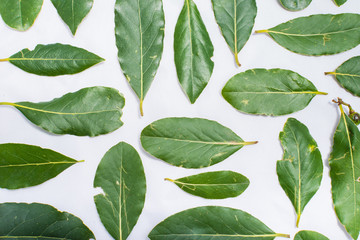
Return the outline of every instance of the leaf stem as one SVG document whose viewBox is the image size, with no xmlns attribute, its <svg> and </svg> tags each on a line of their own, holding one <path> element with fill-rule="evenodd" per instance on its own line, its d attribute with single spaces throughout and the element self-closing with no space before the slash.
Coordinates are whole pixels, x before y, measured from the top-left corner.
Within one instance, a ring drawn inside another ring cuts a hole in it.
<svg viewBox="0 0 360 240">
<path fill-rule="evenodd" d="M 16 106 L 16 104 L 8 102 L 0 102 L 0 105 L 5 105 L 12 106 Z"/>
<path fill-rule="evenodd" d="M 290 238 L 290 235 L 288 234 L 275 233 L 277 234 L 274 236 L 279 237 Z"/>
<path fill-rule="evenodd" d="M 238 53 L 234 53 L 235 59 L 236 64 L 240 67 L 241 67 L 241 65 L 238 59 Z"/>
<path fill-rule="evenodd" d="M 318 92 L 315 94 L 322 95 L 328 95 L 328 93 L 324 92 Z"/>
<path fill-rule="evenodd" d="M 267 30 L 256 30 L 255 33 L 267 33 L 269 31 Z"/>
<path fill-rule="evenodd" d="M 296 225 L 297 229 L 299 226 L 299 224 L 301 215 L 299 213 L 297 216 Z"/>
<path fill-rule="evenodd" d="M 0 62 L 5 62 L 10 60 L 10 58 L 6 58 L 4 59 L 0 59 Z"/>
<path fill-rule="evenodd" d="M 337 103 L 339 106 L 342 113 L 343 113 L 343 110 L 342 105 L 347 106 L 349 109 L 349 114 L 351 114 L 355 113 L 355 112 L 351 106 L 350 104 L 346 103 L 340 98 L 338 96 L 337 100 L 332 100 L 332 102 Z"/>
<path fill-rule="evenodd" d="M 259 142 L 257 141 L 252 141 L 248 142 L 244 142 L 240 144 L 242 145 L 251 145 L 256 144 Z"/>
<path fill-rule="evenodd" d="M 78 163 L 86 162 L 85 161 L 85 160 L 79 160 Z"/>
<path fill-rule="evenodd" d="M 336 72 L 326 72 L 323 74 L 328 75 L 336 75 Z"/>
<path fill-rule="evenodd" d="M 141 116 L 144 116 L 143 109 L 143 101 L 144 100 L 140 99 L 140 112 Z"/>
<path fill-rule="evenodd" d="M 175 182 L 175 181 L 169 178 L 165 178 L 164 180 L 166 181 Z"/>
</svg>

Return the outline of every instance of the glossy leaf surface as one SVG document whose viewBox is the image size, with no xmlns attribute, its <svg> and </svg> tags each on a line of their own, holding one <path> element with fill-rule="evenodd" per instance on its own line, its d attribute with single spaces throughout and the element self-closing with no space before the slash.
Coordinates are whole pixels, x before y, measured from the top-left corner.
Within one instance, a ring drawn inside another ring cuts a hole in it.
<svg viewBox="0 0 360 240">
<path fill-rule="evenodd" d="M 118 50 L 118 59 L 124 74 L 126 78 L 140 100 L 140 111 L 143 116 L 143 111 L 142 106 L 145 96 L 148 91 L 158 69 L 163 50 L 163 43 L 165 22 L 163 9 L 162 0 L 141 1 L 137 0 L 116 0 L 115 9 L 115 25 L 116 43 Z"/>
<path fill-rule="evenodd" d="M 41 45 L 37 45 L 35 49 L 31 51 L 28 49 L 24 49 L 17 53 L 6 59 L 2 59 L 1 61 L 8 61 L 14 65 L 27 72 L 44 76 L 54 76 L 78 73 L 105 60 L 100 57 L 83 49 L 67 45 L 58 44 Z"/>
<path fill-rule="evenodd" d="M 6 24 L 10 27 L 20 31 L 25 31 L 31 27 L 40 12 L 44 0 L 0 0 L 0 13 L 2 18 Z"/>
<path fill-rule="evenodd" d="M 328 14 L 321 14 L 297 18 L 281 24 L 275 27 L 265 30 L 257 31 L 258 33 L 263 32 L 267 33 L 280 45 L 293 52 L 308 55 L 330 55 L 335 54 L 349 50 L 360 44 L 360 14 L 343 13 L 345 14 L 332 15 Z"/>
<path fill-rule="evenodd" d="M 351 235 L 353 239 L 358 239 L 360 228 L 360 160 L 360 133 L 358 128 L 344 112 L 342 106 L 340 105 L 341 114 L 338 126 L 334 134 L 333 147 L 329 160 L 333 202 L 336 214 L 341 223 L 345 226 L 346 231 Z"/>
<path fill-rule="evenodd" d="M 222 161 L 240 149 L 245 145 L 253 144 L 257 142 L 245 142 L 231 130 L 216 122 L 205 119 L 195 118 L 166 118 L 154 122 L 147 126 L 141 133 L 141 143 L 144 149 L 152 155 L 167 162 L 175 166 L 187 168 L 200 168 L 207 167 Z"/>
<path fill-rule="evenodd" d="M 325 74 L 329 74 L 334 75 L 339 84 L 348 91 L 354 95 L 360 97 L 360 56 L 357 56 L 350 59 L 345 62 L 334 71 L 336 72 L 328 72 Z"/>
<path fill-rule="evenodd" d="M 294 118 L 289 118 L 286 123 L 283 130 L 280 134 L 280 139 L 284 152 L 283 159 L 277 162 L 277 173 L 279 180 L 281 186 L 292 203 L 295 209 L 297 216 L 297 220 L 296 225 L 299 226 L 300 217 L 306 205 L 315 194 L 319 188 L 322 180 L 323 166 L 321 154 L 315 141 L 310 134 L 307 127 Z"/>
<path fill-rule="evenodd" d="M 2 203 L 0 206 L 0 238 L 5 239 L 12 239 L 23 240 L 27 239 L 36 240 L 43 240 L 47 239 L 60 240 L 85 240 L 94 239 L 94 235 L 80 219 L 66 212 L 61 212 L 51 206 L 37 203 L 28 204 L 24 203 Z"/>
<path fill-rule="evenodd" d="M 51 0 L 51 1 L 57 10 L 58 13 L 65 23 L 67 24 L 71 31 L 74 36 L 75 34 L 77 29 L 80 24 L 85 17 L 90 11 L 93 5 L 93 0 Z"/>
<path fill-rule="evenodd" d="M 211 77 L 214 65 L 213 61 L 211 59 L 214 49 L 208 33 L 195 3 L 191 0 L 184 0 L 184 5 L 177 21 L 174 36 L 174 50 L 175 64 L 178 78 L 183 90 L 187 95 L 191 103 L 194 103 L 206 86 Z"/>
<path fill-rule="evenodd" d="M 251 114 L 271 115 L 275 116 L 289 114 L 301 110 L 307 106 L 315 95 L 326 93 L 318 92 L 316 88 L 310 81 L 296 73 L 289 70 L 277 69 L 272 69 L 268 70 L 264 69 L 253 69 L 237 74 L 227 82 L 222 91 L 223 98 L 239 111 Z"/>
<path fill-rule="evenodd" d="M 238 54 L 244 46 L 247 41 L 251 35 L 254 24 L 257 11 L 256 0 L 212 0 L 213 8 L 216 20 L 226 41 L 234 55 L 237 65 L 240 66 L 238 59 Z"/>
<path fill-rule="evenodd" d="M 77 161 L 54 151 L 48 149 L 44 149 L 36 146 L 21 144 L 0 144 L 0 188 L 17 189 L 38 185 L 50 179 L 55 177 L 63 171 L 77 162 Z"/>
<path fill-rule="evenodd" d="M 313 231 L 300 231 L 295 235 L 294 240 L 329 240 L 328 238 L 321 234 Z"/>
<path fill-rule="evenodd" d="M 292 11 L 299 11 L 304 9 L 313 1 L 311 0 L 280 0 L 281 5 L 286 9 Z"/>
<path fill-rule="evenodd" d="M 169 217 L 159 224 L 150 232 L 149 237 L 152 240 L 200 240 L 222 240 L 226 239 L 241 240 L 245 240 L 249 239 L 254 240 L 272 240 L 276 237 L 289 237 L 288 235 L 275 233 L 259 220 L 246 212 L 231 208 L 212 206 L 207 207 L 200 207 L 186 210 Z"/>
<path fill-rule="evenodd" d="M 347 2 L 347 0 L 334 0 L 335 4 L 338 6 L 340 6 Z"/>
<path fill-rule="evenodd" d="M 135 149 L 127 143 L 121 142 L 110 149 L 105 155 L 101 161 L 96 172 L 94 183 L 94 187 L 101 187 L 104 193 L 95 196 L 94 200 L 101 220 L 107 230 L 115 240 L 127 239 L 127 238 L 137 221 L 140 215 L 144 205 L 146 188 L 146 181 L 143 166 L 140 157 Z"/>
<path fill-rule="evenodd" d="M 208 172 L 182 178 L 174 180 L 168 179 L 167 180 L 174 182 L 178 187 L 187 192 L 193 195 L 198 196 L 209 199 L 221 199 L 238 196 L 245 191 L 248 186 L 250 182 L 246 177 L 238 173 L 230 171 L 219 171 L 215 172 Z"/>
<path fill-rule="evenodd" d="M 33 102 L 4 103 L 0 103 L 0 105 L 10 105 L 15 107 L 33 123 L 47 131 L 57 134 L 68 134 L 80 136 L 95 136 L 112 132 L 120 127 L 124 124 L 120 119 L 125 102 L 124 98 L 116 89 L 105 87 L 92 87 L 85 88 L 73 93 L 69 93 L 61 97 L 48 102 L 32 103 Z"/>
</svg>

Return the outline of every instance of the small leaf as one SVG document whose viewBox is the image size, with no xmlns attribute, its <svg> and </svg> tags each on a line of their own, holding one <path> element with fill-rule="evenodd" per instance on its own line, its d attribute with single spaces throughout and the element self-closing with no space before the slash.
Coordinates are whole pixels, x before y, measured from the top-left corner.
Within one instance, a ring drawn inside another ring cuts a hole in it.
<svg viewBox="0 0 360 240">
<path fill-rule="evenodd" d="M 152 240 L 174 240 L 207 239 L 216 240 L 233 239 L 239 240 L 243 239 L 260 240 L 272 240 L 276 237 L 283 237 L 290 238 L 290 236 L 286 234 L 281 234 L 275 233 L 259 220 L 246 212 L 240 210 L 224 207 L 208 206 L 206 207 L 200 207 L 186 210 L 169 217 L 159 224 L 150 232 L 149 237 Z"/>
<path fill-rule="evenodd" d="M 140 137 L 143 148 L 152 155 L 167 162 L 172 165 L 187 168 L 200 168 L 207 167 L 222 161 L 240 149 L 245 145 L 254 144 L 258 142 L 245 142 L 231 130 L 214 121 L 197 118 L 165 118 L 152 123 L 143 129 Z"/>
<path fill-rule="evenodd" d="M 146 188 L 146 181 L 143 166 L 140 157 L 135 149 L 127 143 L 121 142 L 109 150 L 102 159 L 97 169 L 94 181 L 94 187 L 101 187 L 105 194 L 96 195 L 94 198 L 98 213 L 103 224 L 112 237 L 117 240 L 126 239 L 135 225 L 142 211 L 144 205 Z"/>
<path fill-rule="evenodd" d="M 277 162 L 277 173 L 279 180 L 281 186 L 291 201 L 295 209 L 297 216 L 296 226 L 299 226 L 300 217 L 305 207 L 320 187 L 323 170 L 323 165 L 320 150 L 319 152 L 317 144 L 310 134 L 306 126 L 293 118 L 289 118 L 286 123 L 283 130 L 280 134 L 280 139 L 284 152 L 283 159 Z"/>
<path fill-rule="evenodd" d="M 334 75 L 339 84 L 348 91 L 354 95 L 360 97 L 360 56 L 358 56 L 350 59 L 345 62 L 334 71 L 336 72 L 327 72 L 324 74 L 329 75 Z"/>
<path fill-rule="evenodd" d="M 311 0 L 280 0 L 281 5 L 286 9 L 290 11 L 299 11 L 304 9 L 313 1 Z"/>
<path fill-rule="evenodd" d="M 342 5 L 348 1 L 346 0 L 334 0 L 335 4 L 340 7 Z"/>
<path fill-rule="evenodd" d="M 179 81 L 184 91 L 187 95 L 191 103 L 194 103 L 206 86 L 211 77 L 214 65 L 213 61 L 211 59 L 214 49 L 208 33 L 195 3 L 191 0 L 184 0 L 184 5 L 177 21 L 174 36 L 174 53 L 176 69 Z"/>
<path fill-rule="evenodd" d="M 358 14 L 345 13 L 336 15 L 324 14 L 313 15 L 308 17 L 302 17 L 294 19 L 267 30 L 255 31 L 258 33 L 264 32 L 269 34 L 277 43 L 289 50 L 296 53 L 315 56 L 322 55 L 330 55 L 335 54 L 349 50 L 360 44 L 360 15 Z"/>
<path fill-rule="evenodd" d="M 28 49 L 24 49 L 8 58 L 0 60 L 1 61 L 8 61 L 14 65 L 27 72 L 43 76 L 54 76 L 78 73 L 105 60 L 94 54 L 83 49 L 67 45 L 58 44 L 40 45 L 39 43 L 32 52 Z"/>
<path fill-rule="evenodd" d="M 28 204 L 26 203 L 2 203 L 0 206 L 0 236 L 3 236 L 7 238 L 0 237 L 4 239 L 12 239 L 25 240 L 23 239 L 40 240 L 50 239 L 59 240 L 67 239 L 78 240 L 87 240 L 95 238 L 92 232 L 84 224 L 80 219 L 66 212 L 61 212 L 51 206 L 37 203 Z"/>
<path fill-rule="evenodd" d="M 58 13 L 63 20 L 68 26 L 70 29 L 73 35 L 75 35 L 77 29 L 80 24 L 85 17 L 90 11 L 93 5 L 93 0 L 51 0 Z"/>
<path fill-rule="evenodd" d="M 212 0 L 212 3 L 215 16 L 217 22 L 226 41 L 234 55 L 237 65 L 240 66 L 238 59 L 238 54 L 244 46 L 248 40 L 251 34 L 254 24 L 257 13 L 257 8 L 255 0 Z"/>
<path fill-rule="evenodd" d="M 328 238 L 321 234 L 313 231 L 300 231 L 295 235 L 294 240 L 329 240 Z"/>
<path fill-rule="evenodd" d="M 221 199 L 238 196 L 245 191 L 249 184 L 249 180 L 244 176 L 238 173 L 230 171 L 218 171 L 216 172 L 208 172 L 196 175 L 186 177 L 174 180 L 166 179 L 174 183 L 183 190 L 193 195 L 198 196 L 209 199 Z"/>
<path fill-rule="evenodd" d="M 29 29 L 33 24 L 35 20 L 40 12 L 44 0 L 0 0 L 0 13 L 2 18 L 6 24 L 10 27 L 15 29 L 19 31 L 25 31 Z"/>
<path fill-rule="evenodd" d="M 237 74 L 227 82 L 222 91 L 223 96 L 233 107 L 242 112 L 251 114 L 270 115 L 276 116 L 289 114 L 301 110 L 306 107 L 316 94 L 326 95 L 326 93 L 318 92 L 315 86 L 310 81 L 296 73 L 289 70 L 275 69 L 265 70 L 267 69 L 253 69 Z"/>
<path fill-rule="evenodd" d="M 115 9 L 115 27 L 116 43 L 118 50 L 118 59 L 124 74 L 130 85 L 140 100 L 140 112 L 143 116 L 143 103 L 145 96 L 148 91 L 158 69 L 162 55 L 165 24 L 164 14 L 162 0 L 141 1 L 137 0 L 116 0 Z"/>
<path fill-rule="evenodd" d="M 125 102 L 124 98 L 116 89 L 105 87 L 92 87 L 85 88 L 73 93 L 69 93 L 61 97 L 48 102 L 35 103 L 27 102 L 10 103 L 6 102 L 0 102 L 0 105 L 10 105 L 15 107 L 33 123 L 47 131 L 57 134 L 68 134 L 80 136 L 96 136 L 109 133 L 121 127 L 123 123 L 120 119 Z"/>
<path fill-rule="evenodd" d="M 354 240 L 358 239 L 360 228 L 360 160 L 360 133 L 358 128 L 344 112 L 342 105 L 339 105 L 341 112 L 340 120 L 334 135 L 333 148 L 329 160 L 333 202 L 336 214 L 340 222 L 344 225 L 347 232 L 351 235 Z"/>
</svg>

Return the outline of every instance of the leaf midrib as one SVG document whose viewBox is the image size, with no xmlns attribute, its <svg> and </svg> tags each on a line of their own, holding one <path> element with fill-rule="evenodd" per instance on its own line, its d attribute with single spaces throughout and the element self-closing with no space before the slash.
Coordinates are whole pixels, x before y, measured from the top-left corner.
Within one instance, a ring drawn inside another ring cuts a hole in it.
<svg viewBox="0 0 360 240">
<path fill-rule="evenodd" d="M 184 234 L 178 233 L 180 234 L 156 234 L 150 235 L 150 237 L 153 236 L 204 236 L 221 237 L 244 237 L 248 238 L 265 237 L 277 237 L 280 235 L 278 234 L 273 234 L 255 235 L 251 235 L 233 234 L 197 234 Z"/>
<path fill-rule="evenodd" d="M 74 161 L 76 162 L 67 162 L 63 161 L 61 162 L 54 162 L 38 163 L 32 163 L 20 164 L 4 165 L 0 165 L 0 168 L 17 167 L 20 167 L 35 166 L 49 165 L 64 164 L 74 164 L 78 162 Z"/>
<path fill-rule="evenodd" d="M 11 58 L 11 57 L 5 60 L 12 61 L 101 61 L 101 59 L 90 58 L 86 59 L 81 59 L 73 58 L 69 59 L 59 58 Z"/>
<path fill-rule="evenodd" d="M 300 34 L 290 33 L 275 31 L 270 29 L 265 31 L 268 33 L 271 33 L 285 35 L 293 36 L 304 37 L 318 36 L 329 35 L 351 31 L 358 29 L 360 29 L 360 27 L 358 27 L 354 28 L 345 30 L 338 31 L 325 33 L 309 34 Z"/>
<path fill-rule="evenodd" d="M 55 237 L 39 236 L 0 236 L 0 239 L 10 239 L 8 238 L 13 239 L 11 238 L 15 239 L 19 238 L 26 239 L 28 238 L 29 239 L 39 238 L 48 239 L 65 240 L 68 240 L 68 238 L 61 238 Z"/>
<path fill-rule="evenodd" d="M 202 144 L 219 145 L 228 145 L 237 146 L 246 145 L 249 143 L 245 142 L 212 142 L 200 141 L 192 140 L 182 139 L 170 138 L 158 136 L 148 136 L 144 135 L 141 137 L 154 138 L 160 138 L 166 140 L 171 140 L 181 142 L 195 143 Z"/>
<path fill-rule="evenodd" d="M 218 186 L 235 185 L 246 185 L 248 184 L 244 182 L 238 183 L 219 183 L 209 184 L 205 184 L 189 183 L 182 182 L 175 180 L 173 180 L 174 183 L 178 183 L 179 184 L 184 185 L 188 186 L 186 185 L 199 186 L 214 186 L 214 185 Z"/>
<path fill-rule="evenodd" d="M 185 0 L 187 5 L 187 10 L 188 22 L 189 34 L 190 50 L 191 50 L 190 59 L 191 65 L 190 70 L 191 82 L 192 82 L 191 86 L 192 90 L 191 89 L 192 96 L 193 98 L 194 94 L 194 90 L 193 86 L 194 82 L 193 69 L 194 68 L 193 63 L 193 52 L 192 35 L 191 21 L 190 10 L 190 6 L 189 1 L 191 0 Z"/>
<path fill-rule="evenodd" d="M 310 91 L 298 92 L 249 92 L 233 91 L 224 91 L 224 93 L 231 93 L 248 94 L 282 94 L 286 95 L 297 94 L 319 94 L 323 95 L 326 93 L 321 92 L 313 91 L 315 92 Z"/>
</svg>

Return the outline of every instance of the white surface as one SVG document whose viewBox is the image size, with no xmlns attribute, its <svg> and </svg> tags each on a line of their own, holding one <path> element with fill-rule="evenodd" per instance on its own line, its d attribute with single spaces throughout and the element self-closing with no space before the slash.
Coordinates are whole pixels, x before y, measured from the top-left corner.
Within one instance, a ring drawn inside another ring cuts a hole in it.
<svg viewBox="0 0 360 240">
<path fill-rule="evenodd" d="M 220 33 L 213 14 L 210 0 L 195 0 L 209 33 L 215 49 L 214 56 L 215 68 L 209 83 L 195 104 L 191 105 L 181 89 L 177 79 L 173 58 L 173 35 L 176 22 L 183 4 L 182 0 L 164 0 L 166 23 L 164 52 L 158 73 L 144 101 L 144 118 L 139 116 L 138 99 L 124 78 L 117 60 L 114 32 L 114 1 L 95 1 L 93 9 L 80 26 L 74 38 L 59 16 L 49 0 L 45 0 L 41 13 L 31 29 L 23 33 L 10 29 L 0 19 L 0 58 L 5 58 L 26 47 L 33 49 L 38 42 L 44 44 L 60 42 L 84 48 L 105 58 L 105 62 L 74 76 L 42 77 L 26 73 L 8 63 L 0 63 L 0 101 L 47 101 L 85 87 L 101 85 L 117 88 L 124 94 L 126 101 L 123 118 L 125 125 L 113 133 L 95 138 L 52 135 L 33 125 L 14 108 L 4 106 L 0 107 L 0 143 L 24 143 L 52 149 L 79 160 L 84 159 L 85 163 L 74 165 L 55 178 L 39 186 L 13 191 L 0 189 L 0 202 L 37 202 L 49 204 L 63 211 L 69 212 L 81 218 L 99 240 L 112 239 L 100 222 L 93 200 L 97 190 L 93 189 L 93 180 L 97 166 L 105 152 L 120 141 L 125 141 L 135 147 L 143 159 L 147 180 L 147 192 L 144 210 L 130 236 L 131 240 L 148 239 L 147 235 L 155 225 L 172 214 L 193 207 L 208 205 L 221 205 L 245 210 L 265 223 L 276 232 L 293 234 L 302 229 L 318 231 L 333 240 L 351 239 L 337 220 L 332 204 L 328 162 L 328 157 L 331 150 L 332 138 L 339 116 L 338 107 L 330 101 L 339 96 L 360 111 L 360 100 L 339 87 L 332 76 L 324 76 L 324 71 L 332 71 L 349 58 L 360 54 L 360 47 L 333 56 L 317 57 L 302 56 L 288 51 L 277 44 L 265 34 L 253 34 L 239 56 L 242 68 L 235 67 L 233 56 Z M 152 157 L 142 149 L 139 139 L 140 131 L 150 123 L 162 118 L 175 116 L 198 117 L 215 120 L 230 128 L 246 141 L 258 140 L 260 144 L 245 147 L 221 163 L 205 169 L 191 170 L 174 167 Z M 253 68 L 280 68 L 292 70 L 311 80 L 320 91 L 328 92 L 329 96 L 318 96 L 302 111 L 284 117 L 266 117 L 246 115 L 236 111 L 221 97 L 221 90 L 229 78 L 235 74 Z M 279 185 L 275 168 L 277 160 L 281 159 L 283 154 L 278 136 L 288 117 L 294 117 L 306 125 L 319 146 L 324 161 L 324 175 L 320 189 L 307 206 L 302 216 L 299 229 L 295 228 L 296 215 L 291 203 Z M 171 183 L 163 181 L 165 177 L 175 178 L 215 170 L 233 170 L 247 176 L 251 182 L 249 188 L 239 197 L 222 200 L 207 200 L 187 194 Z M 330 0 L 316 0 L 305 10 L 298 12 L 289 12 L 282 8 L 276 0 L 257 0 L 258 14 L 254 30 L 266 29 L 296 17 L 322 13 L 360 12 L 360 1 L 352 0 L 339 8 Z"/>
</svg>

